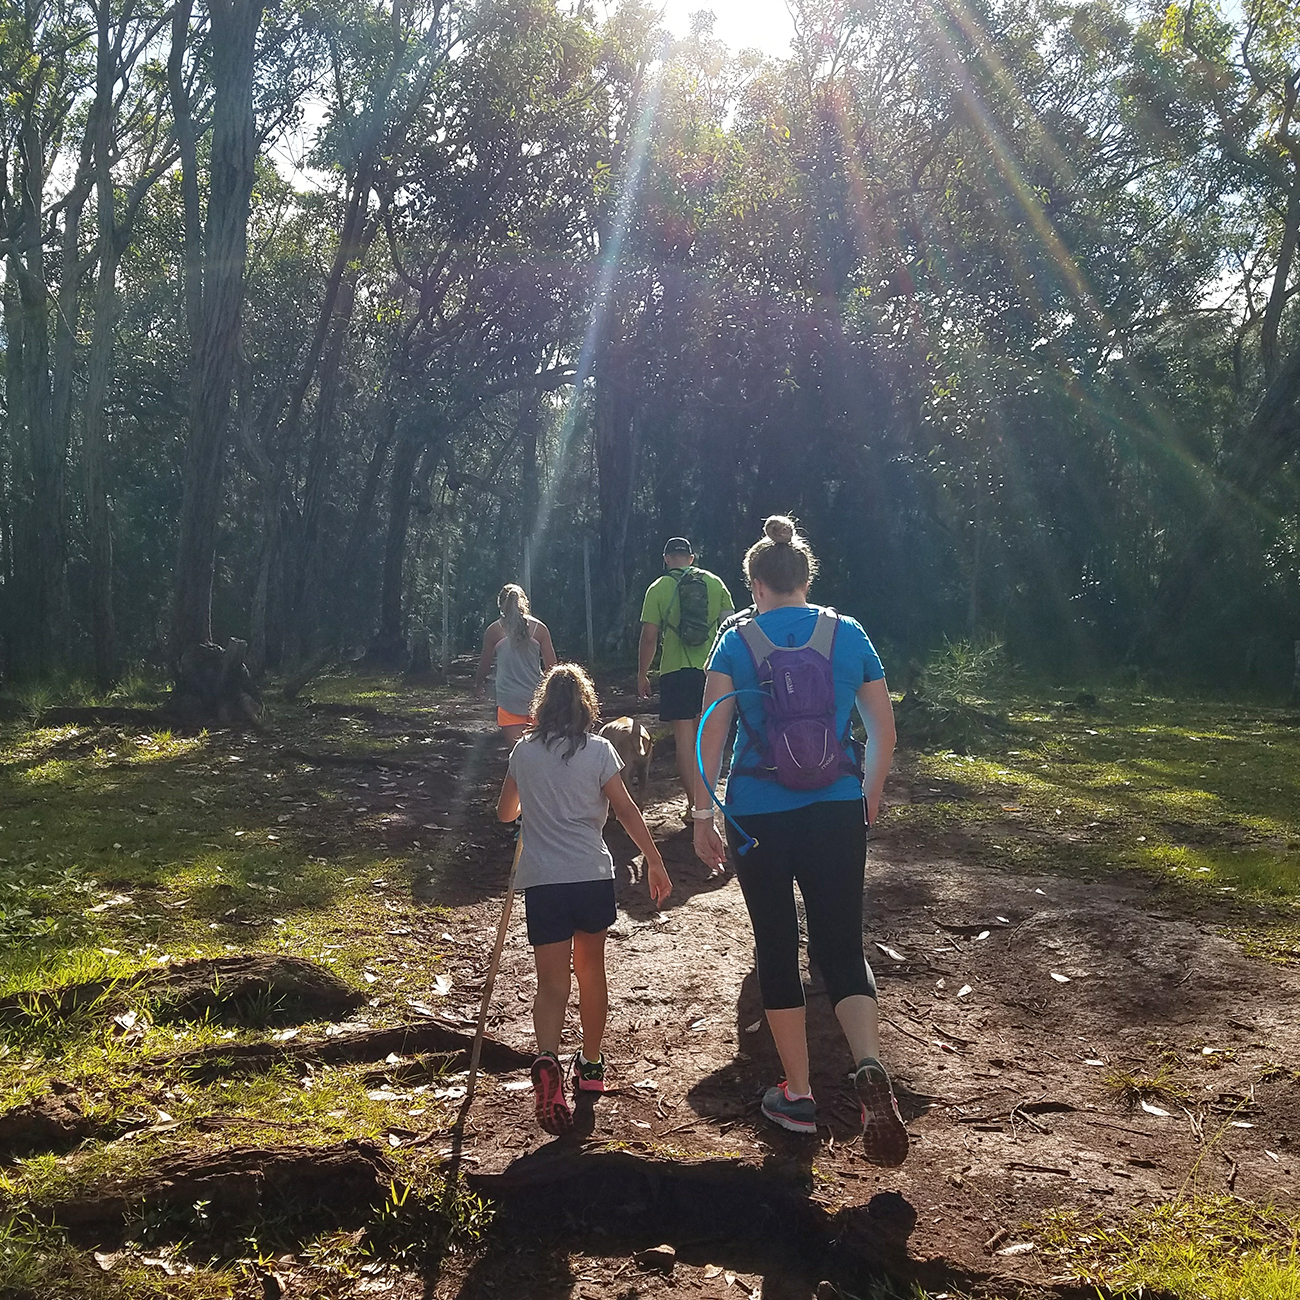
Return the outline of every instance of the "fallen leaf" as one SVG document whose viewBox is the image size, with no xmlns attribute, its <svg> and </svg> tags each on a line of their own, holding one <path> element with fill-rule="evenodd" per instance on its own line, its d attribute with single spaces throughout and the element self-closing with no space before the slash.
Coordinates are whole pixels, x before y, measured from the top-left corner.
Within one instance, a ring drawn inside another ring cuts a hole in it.
<svg viewBox="0 0 1300 1300">
<path fill-rule="evenodd" d="M 710 1264 L 705 1266 L 703 1272 L 703 1276 L 706 1280 L 710 1280 L 721 1275 L 723 1269 L 719 1266 Z"/>
<path fill-rule="evenodd" d="M 1229 1126 L 1246 1129 L 1251 1129 L 1255 1127 L 1253 1123 L 1242 1121 L 1232 1121 Z"/>
<path fill-rule="evenodd" d="M 998 1256 L 1011 1256 L 1023 1254 L 1034 1251 L 1036 1247 L 1033 1242 L 1017 1242 L 995 1251 Z"/>
<path fill-rule="evenodd" d="M 976 936 L 976 941 L 982 941 L 989 938 L 991 932 L 987 930 L 984 930 Z"/>
<path fill-rule="evenodd" d="M 444 973 L 440 973 L 435 978 L 433 982 L 433 990 L 436 995 L 445 996 L 451 991 L 452 985 L 452 981 L 450 977 Z"/>
<path fill-rule="evenodd" d="M 297 1036 L 300 1032 L 300 1028 L 295 1027 L 282 1030 L 272 1035 L 274 1041 L 281 1042 L 289 1041 Z"/>
<path fill-rule="evenodd" d="M 532 1087 L 532 1083 L 529 1078 L 524 1080 L 517 1080 L 508 1082 L 503 1085 L 504 1091 L 523 1091 Z"/>
<path fill-rule="evenodd" d="M 972 987 L 969 985 L 964 985 L 958 992 L 956 996 L 960 999 L 969 995 L 972 991 Z"/>
<path fill-rule="evenodd" d="M 898 951 L 892 947 L 877 941 L 874 945 L 894 961 L 903 961 L 905 957 Z"/>
<path fill-rule="evenodd" d="M 748 1034 L 756 1033 L 762 1027 L 762 1020 L 758 1020 L 745 1027 L 744 1032 Z"/>
<path fill-rule="evenodd" d="M 1052 979 L 1057 982 L 1062 984 L 1070 982 L 1070 977 L 1056 972 L 1051 972 L 1050 974 Z"/>
<path fill-rule="evenodd" d="M 1142 1099 L 1140 1102 L 1141 1109 L 1147 1113 L 1159 1117 L 1171 1117 L 1171 1113 L 1164 1109 Z"/>
<path fill-rule="evenodd" d="M 1094 1058 L 1084 1060 L 1084 1064 L 1095 1067 L 1104 1067 L 1106 1063 L 1103 1060 Z"/>
<path fill-rule="evenodd" d="M 1280 1157 L 1272 1151 L 1265 1149 L 1264 1154 L 1269 1158 L 1275 1162 L 1280 1162 Z"/>
</svg>

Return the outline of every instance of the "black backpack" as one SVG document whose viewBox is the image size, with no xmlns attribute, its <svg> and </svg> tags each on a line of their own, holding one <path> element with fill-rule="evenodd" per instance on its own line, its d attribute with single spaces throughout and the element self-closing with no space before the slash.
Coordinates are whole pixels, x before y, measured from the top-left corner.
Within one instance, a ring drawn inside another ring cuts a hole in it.
<svg viewBox="0 0 1300 1300">
<path fill-rule="evenodd" d="M 675 599 L 678 606 L 678 618 L 676 624 L 670 624 L 684 647 L 695 648 L 710 643 L 712 628 L 709 617 L 709 589 L 703 574 L 696 568 L 688 567 L 677 571 Z"/>
</svg>

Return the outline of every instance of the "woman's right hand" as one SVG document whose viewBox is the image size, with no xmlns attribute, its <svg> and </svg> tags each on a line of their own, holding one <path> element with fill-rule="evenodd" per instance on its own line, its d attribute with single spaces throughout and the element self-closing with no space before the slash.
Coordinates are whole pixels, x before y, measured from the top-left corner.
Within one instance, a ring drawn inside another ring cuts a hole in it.
<svg viewBox="0 0 1300 1300">
<path fill-rule="evenodd" d="M 709 868 L 711 874 L 717 874 L 725 869 L 726 859 L 726 847 L 712 820 L 698 819 L 694 821 L 694 849 L 701 862 Z"/>
</svg>

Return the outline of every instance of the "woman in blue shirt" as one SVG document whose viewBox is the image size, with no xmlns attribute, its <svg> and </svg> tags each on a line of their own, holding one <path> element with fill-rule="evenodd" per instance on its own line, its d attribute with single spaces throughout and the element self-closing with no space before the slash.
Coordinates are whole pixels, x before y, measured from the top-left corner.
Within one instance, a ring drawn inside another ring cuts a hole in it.
<svg viewBox="0 0 1300 1300">
<path fill-rule="evenodd" d="M 876 986 L 862 948 L 862 912 L 867 826 L 875 821 L 895 742 L 892 706 L 880 661 L 860 623 L 832 613 L 835 628 L 829 656 L 835 696 L 835 735 L 847 736 L 851 709 L 858 708 L 868 735 L 862 774 L 845 753 L 841 774 L 817 789 L 794 789 L 777 782 L 770 757 L 764 755 L 765 716 L 757 663 L 740 625 L 722 635 L 708 663 L 704 709 L 719 700 L 700 736 L 704 772 L 699 774 L 693 811 L 695 851 L 713 871 L 725 864 L 726 849 L 715 825 L 711 793 L 719 776 L 723 746 L 738 704 L 740 716 L 727 791 L 727 810 L 757 844 L 742 856 L 736 853 L 738 836 L 727 826 L 739 881 L 754 930 L 759 981 L 766 1017 L 785 1071 L 785 1080 L 765 1093 L 762 1110 L 771 1121 L 794 1132 L 816 1133 L 817 1111 L 811 1092 L 794 883 L 798 883 L 807 918 L 810 952 L 821 973 L 856 1064 L 854 1082 L 862 1107 L 864 1149 L 869 1160 L 888 1167 L 903 1163 L 909 1142 L 880 1053 Z M 823 610 L 806 599 L 818 566 L 814 553 L 788 517 L 774 516 L 765 521 L 764 536 L 745 555 L 744 571 L 757 611 L 754 621 L 771 646 L 795 648 L 813 644 Z"/>
</svg>

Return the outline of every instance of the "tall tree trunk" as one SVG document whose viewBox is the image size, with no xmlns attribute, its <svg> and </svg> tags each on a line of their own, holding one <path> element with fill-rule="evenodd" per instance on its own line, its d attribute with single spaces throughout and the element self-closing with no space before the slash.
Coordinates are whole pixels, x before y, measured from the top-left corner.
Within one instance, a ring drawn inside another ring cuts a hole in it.
<svg viewBox="0 0 1300 1300">
<path fill-rule="evenodd" d="M 535 538 L 539 515 L 540 491 L 538 465 L 538 451 L 542 428 L 542 394 L 536 389 L 524 389 L 519 394 L 518 427 L 522 516 L 521 525 L 525 538 Z M 533 555 L 535 570 L 539 562 L 539 556 Z"/>
<path fill-rule="evenodd" d="M 335 604 L 332 613 L 334 625 L 345 630 L 356 623 L 356 614 L 353 588 L 361 550 L 372 527 L 379 486 L 396 431 L 396 410 L 391 408 L 386 415 L 384 426 L 371 456 L 362 492 L 349 534 L 337 583 L 334 588 Z"/>
<path fill-rule="evenodd" d="M 1276 379 L 1281 362 L 1279 334 L 1284 309 L 1287 303 L 1291 272 L 1300 239 L 1300 172 L 1294 174 L 1291 188 L 1288 194 L 1283 231 L 1273 283 L 1261 326 L 1261 352 L 1266 384 L 1271 385 Z"/>
<path fill-rule="evenodd" d="M 111 168 L 113 122 L 112 109 L 116 70 L 110 34 L 108 5 L 101 2 L 98 11 L 96 99 L 91 126 L 96 203 L 98 267 L 94 295 L 94 321 L 88 361 L 82 452 L 89 569 L 89 593 L 95 684 L 103 692 L 117 679 L 117 662 L 112 587 L 112 538 L 107 483 L 108 402 L 112 371 L 114 330 L 117 312 L 116 274 L 119 257 L 114 183 Z"/>
<path fill-rule="evenodd" d="M 262 524 L 258 568 L 251 612 L 250 647 L 248 665 L 253 677 L 260 677 L 268 663 L 269 628 L 276 570 L 281 561 L 281 496 L 284 484 L 282 472 L 268 465 L 268 472 L 260 481 L 260 509 Z"/>
<path fill-rule="evenodd" d="M 10 264 L 18 273 L 21 330 L 20 371 L 21 405 L 26 421 L 28 455 L 32 480 L 32 497 L 26 521 L 27 549 L 32 562 L 30 615 L 32 630 L 30 669 L 45 671 L 52 665 L 55 647 L 60 644 L 57 630 L 65 550 L 64 509 L 64 458 L 60 453 L 52 403 L 50 367 L 49 300 L 44 275 L 42 241 L 33 240 L 24 262 L 12 258 Z M 40 228 L 44 187 L 44 144 L 36 120 L 30 115 L 22 130 L 23 171 L 21 176 L 23 228 L 30 232 Z"/>
<path fill-rule="evenodd" d="M 609 647 L 621 646 L 625 636 L 624 615 L 627 596 L 626 550 L 637 463 L 637 435 L 634 388 L 630 380 L 624 346 L 612 343 L 605 351 L 605 363 L 597 373 L 594 428 L 598 486 L 599 521 L 598 538 L 604 593 L 606 630 L 604 640 Z"/>
<path fill-rule="evenodd" d="M 18 291 L 18 273 L 10 256 L 0 306 L 3 310 L 5 341 L 6 440 L 9 454 L 10 486 L 7 514 L 7 558 L 0 626 L 5 643 L 5 658 L 9 672 L 21 669 L 27 657 L 30 632 L 28 589 L 30 580 L 30 566 L 25 561 L 25 503 L 30 494 L 30 477 L 25 450 L 26 421 L 22 401 L 22 309 Z"/>
<path fill-rule="evenodd" d="M 243 297 L 250 197 L 255 178 L 256 145 L 252 93 L 256 37 L 262 11 L 262 0 L 211 0 L 209 7 L 212 39 L 213 121 L 210 154 L 210 188 L 203 248 L 202 294 L 191 378 L 190 433 L 186 449 L 172 622 L 172 655 L 175 660 L 189 647 L 211 641 L 211 601 L 217 531 L 230 422 L 229 418 Z"/>
<path fill-rule="evenodd" d="M 372 653 L 380 662 L 397 666 L 404 654 L 403 597 L 403 572 L 415 471 L 423 443 L 411 430 L 399 437 L 390 481 L 388 528 L 385 547 L 378 631 L 372 645 Z"/>
<path fill-rule="evenodd" d="M 361 266 L 378 229 L 377 221 L 365 221 L 371 182 L 371 168 L 366 164 L 358 178 L 336 258 L 339 274 L 336 292 L 326 294 L 332 304 L 321 362 L 313 436 L 308 460 L 299 547 L 299 565 L 294 596 L 294 619 L 303 658 L 310 651 L 320 609 L 320 524 L 328 497 L 334 462 L 342 362 L 349 334 Z"/>
</svg>

